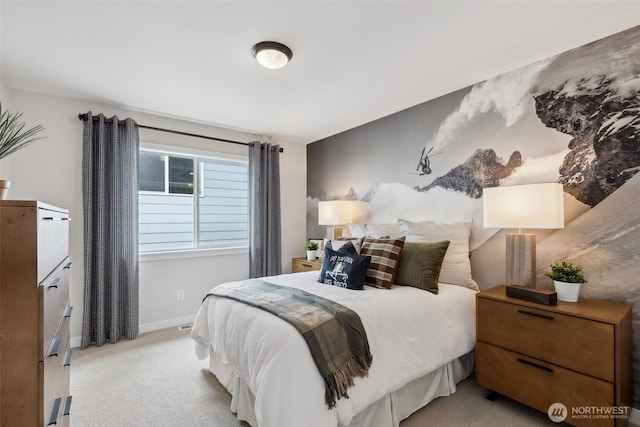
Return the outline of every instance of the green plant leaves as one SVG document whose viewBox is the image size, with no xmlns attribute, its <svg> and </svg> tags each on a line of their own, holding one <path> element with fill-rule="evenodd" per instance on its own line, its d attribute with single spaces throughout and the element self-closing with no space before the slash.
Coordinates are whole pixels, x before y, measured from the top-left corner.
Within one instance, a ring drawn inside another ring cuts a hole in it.
<svg viewBox="0 0 640 427">
<path fill-rule="evenodd" d="M 559 281 L 573 283 L 586 283 L 587 281 L 584 276 L 581 266 L 573 263 L 569 261 L 564 261 L 552 264 L 551 265 L 551 271 L 544 274 L 554 280 Z"/>
<path fill-rule="evenodd" d="M 1 159 L 30 144 L 45 137 L 41 137 L 35 136 L 40 132 L 46 128 L 42 125 L 38 125 L 32 128 L 25 130 L 25 123 L 20 120 L 22 113 L 9 113 L 7 110 L 3 111 L 0 103 L 0 159 Z"/>
</svg>

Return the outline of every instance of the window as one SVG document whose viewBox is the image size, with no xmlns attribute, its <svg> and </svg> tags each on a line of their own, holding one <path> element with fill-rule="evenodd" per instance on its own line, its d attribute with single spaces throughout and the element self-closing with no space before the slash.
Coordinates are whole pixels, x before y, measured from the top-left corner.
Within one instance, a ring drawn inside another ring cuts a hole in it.
<svg viewBox="0 0 640 427">
<path fill-rule="evenodd" d="M 200 154 L 177 153 L 141 148 L 139 162 L 139 252 L 179 251 L 194 249 L 244 247 L 248 246 L 248 214 L 247 161 L 236 156 L 224 155 L 213 157 Z"/>
<path fill-rule="evenodd" d="M 189 158 L 165 155 L 161 153 L 146 151 L 141 151 L 139 158 L 139 191 L 161 192 L 167 194 L 193 194 L 194 165 L 196 160 Z"/>
</svg>

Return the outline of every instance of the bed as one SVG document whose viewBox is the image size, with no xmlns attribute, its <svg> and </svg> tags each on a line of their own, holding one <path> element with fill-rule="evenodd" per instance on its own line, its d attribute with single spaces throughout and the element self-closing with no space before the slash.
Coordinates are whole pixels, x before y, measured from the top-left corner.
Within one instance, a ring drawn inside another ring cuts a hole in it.
<svg viewBox="0 0 640 427">
<path fill-rule="evenodd" d="M 316 283 L 318 272 L 305 272 L 268 278 L 272 283 L 299 288 L 339 302 L 358 313 L 367 332 L 373 360 L 368 378 L 356 378 L 348 399 L 340 399 L 334 409 L 328 410 L 324 402 L 323 384 L 303 339 L 289 324 L 265 311 L 224 298 L 209 296 L 203 303 L 192 329 L 199 358 L 209 357 L 209 369 L 233 397 L 231 410 L 254 427 L 261 426 L 394 426 L 436 397 L 449 395 L 455 391 L 455 385 L 472 372 L 475 341 L 475 290 L 441 283 L 438 296 L 413 287 L 395 286 L 390 290 L 369 287 L 362 293 Z"/>
<path fill-rule="evenodd" d="M 334 409 L 328 410 L 324 401 L 324 387 L 305 342 L 290 324 L 263 310 L 225 298 L 209 296 L 205 299 L 196 318 L 191 335 L 196 340 L 196 351 L 201 360 L 209 356 L 209 369 L 232 395 L 232 411 L 254 427 L 343 426 L 397 426 L 400 421 L 435 398 L 453 393 L 457 383 L 468 376 L 473 370 L 473 351 L 475 344 L 475 291 L 465 287 L 440 283 L 438 295 L 411 287 L 394 285 L 391 290 L 367 287 L 363 293 L 317 283 L 318 271 L 268 277 L 264 279 L 275 284 L 293 287 L 333 300 L 357 312 L 367 332 L 373 360 L 368 377 L 355 379 L 355 384 L 349 391 L 349 399 L 340 399 Z"/>
</svg>

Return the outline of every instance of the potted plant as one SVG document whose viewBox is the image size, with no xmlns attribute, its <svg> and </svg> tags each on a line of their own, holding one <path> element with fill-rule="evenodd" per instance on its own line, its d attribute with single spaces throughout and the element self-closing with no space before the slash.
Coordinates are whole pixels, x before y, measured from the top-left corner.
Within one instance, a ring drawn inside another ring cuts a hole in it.
<svg viewBox="0 0 640 427">
<path fill-rule="evenodd" d="M 2 111 L 2 107 L 0 102 L 0 160 L 35 141 L 44 138 L 35 136 L 41 131 L 44 130 L 44 126 L 38 125 L 24 131 L 25 123 L 20 120 L 22 113 L 10 113 L 6 110 Z M 10 181 L 0 180 L 0 200 L 5 199 L 10 185 Z"/>
<path fill-rule="evenodd" d="M 311 240 L 306 242 L 305 247 L 307 255 L 307 260 L 310 261 L 315 259 L 316 257 L 318 247 L 319 247 L 317 242 Z"/>
<path fill-rule="evenodd" d="M 551 270 L 544 274 L 552 279 L 553 279 L 556 292 L 557 292 L 558 300 L 568 302 L 577 302 L 580 289 L 580 285 L 587 282 L 585 278 L 581 266 L 568 261 L 563 261 L 557 263 L 551 264 Z"/>
</svg>

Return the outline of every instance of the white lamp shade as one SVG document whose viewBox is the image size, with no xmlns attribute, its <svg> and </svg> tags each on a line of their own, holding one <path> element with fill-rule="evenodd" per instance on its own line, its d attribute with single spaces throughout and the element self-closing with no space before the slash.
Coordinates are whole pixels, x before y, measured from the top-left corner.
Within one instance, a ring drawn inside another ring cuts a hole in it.
<svg viewBox="0 0 640 427">
<path fill-rule="evenodd" d="M 355 222 L 361 222 L 366 218 L 367 210 L 367 203 L 362 201 L 340 200 L 334 200 L 330 201 L 320 201 L 318 204 L 318 225 L 342 225 Z"/>
<path fill-rule="evenodd" d="M 561 184 L 555 183 L 542 183 L 513 186 L 485 188 L 483 192 L 483 222 L 485 228 L 549 229 L 564 228 L 563 188 Z"/>
<path fill-rule="evenodd" d="M 352 201 L 352 218 L 350 223 L 363 223 L 366 221 L 368 214 L 368 203 L 363 201 Z"/>
</svg>

